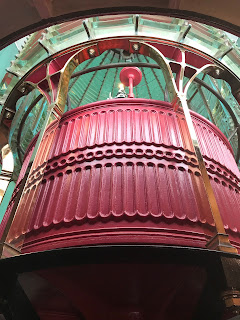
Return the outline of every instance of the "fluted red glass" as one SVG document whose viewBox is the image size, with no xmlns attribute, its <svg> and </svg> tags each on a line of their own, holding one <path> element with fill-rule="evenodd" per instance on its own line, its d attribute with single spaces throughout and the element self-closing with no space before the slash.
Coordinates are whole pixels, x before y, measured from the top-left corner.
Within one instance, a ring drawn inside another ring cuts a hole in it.
<svg viewBox="0 0 240 320">
<path fill-rule="evenodd" d="M 30 178 L 31 189 L 26 196 L 25 205 L 14 221 L 8 239 L 10 244 L 17 246 L 20 238 L 24 236 L 23 252 L 27 252 L 72 246 L 117 243 L 145 243 L 200 247 L 204 247 L 215 232 L 214 225 L 198 164 L 190 139 L 185 118 L 181 109 L 174 111 L 169 103 L 142 99 L 115 99 L 93 103 L 75 109 L 64 114 L 57 128 L 55 124 L 50 125 L 45 135 L 36 167 Z M 230 144 L 218 128 L 201 116 L 192 111 L 192 117 L 206 165 L 226 229 L 234 245 L 239 248 L 240 244 L 239 193 L 239 173 Z M 41 154 L 44 154 L 53 130 L 57 130 L 53 141 L 42 183 L 36 185 L 41 168 Z M 31 207 L 31 191 L 37 186 L 37 199 Z M 21 177 L 32 149 L 29 147 L 20 177 Z M 27 226 L 23 218 L 25 215 L 32 216 Z"/>
</svg>

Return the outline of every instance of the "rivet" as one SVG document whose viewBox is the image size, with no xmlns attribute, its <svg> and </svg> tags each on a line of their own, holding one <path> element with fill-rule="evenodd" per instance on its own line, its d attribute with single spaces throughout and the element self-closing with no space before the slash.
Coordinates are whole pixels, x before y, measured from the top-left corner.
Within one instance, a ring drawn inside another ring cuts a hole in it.
<svg viewBox="0 0 240 320">
<path fill-rule="evenodd" d="M 134 51 L 139 51 L 140 47 L 139 45 L 140 44 L 134 43 L 132 47 Z"/>
<path fill-rule="evenodd" d="M 7 111 L 5 115 L 6 120 L 7 119 L 11 119 L 12 117 L 12 113 L 8 111 Z"/>
<path fill-rule="evenodd" d="M 91 48 L 88 50 L 88 52 L 90 57 L 94 57 L 95 55 L 95 49 Z"/>
</svg>

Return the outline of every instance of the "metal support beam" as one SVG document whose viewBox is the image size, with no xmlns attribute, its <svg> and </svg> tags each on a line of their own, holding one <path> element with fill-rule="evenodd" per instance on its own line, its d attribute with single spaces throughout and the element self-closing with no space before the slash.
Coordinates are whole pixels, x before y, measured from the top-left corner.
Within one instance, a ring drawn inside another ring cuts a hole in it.
<svg viewBox="0 0 240 320">
<path fill-rule="evenodd" d="M 180 43 L 184 42 L 184 40 L 187 35 L 191 29 L 192 25 L 190 24 L 188 24 L 186 29 L 180 33 L 179 38 L 178 36 L 177 42 L 181 42 Z"/>
<path fill-rule="evenodd" d="M 139 24 L 139 15 L 137 15 L 139 14 L 135 15 L 135 34 L 138 34 Z"/>
<path fill-rule="evenodd" d="M 238 125 L 237 128 L 236 126 L 234 130 L 228 138 L 228 141 L 230 141 L 237 132 L 239 127 Z"/>
<path fill-rule="evenodd" d="M 209 107 L 208 103 L 201 87 L 200 86 L 199 84 L 198 89 L 200 94 L 202 98 L 203 102 L 210 117 L 212 122 L 213 122 L 214 125 L 216 125 L 216 124 L 211 111 Z"/>
<path fill-rule="evenodd" d="M 86 32 L 89 40 L 91 39 L 91 35 L 89 29 L 87 25 L 87 20 L 83 20 L 83 25 Z"/>
</svg>

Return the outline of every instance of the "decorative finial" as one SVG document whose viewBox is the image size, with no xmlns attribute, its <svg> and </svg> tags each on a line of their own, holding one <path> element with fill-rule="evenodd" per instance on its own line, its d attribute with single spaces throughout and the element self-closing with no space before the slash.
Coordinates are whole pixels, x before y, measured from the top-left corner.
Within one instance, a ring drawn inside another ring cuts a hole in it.
<svg viewBox="0 0 240 320">
<path fill-rule="evenodd" d="M 128 97 L 130 98 L 134 98 L 133 87 L 138 85 L 141 81 L 142 77 L 142 73 L 140 69 L 136 67 L 126 67 L 122 69 L 120 73 L 120 80 L 122 84 L 129 87 L 129 92 Z"/>
</svg>

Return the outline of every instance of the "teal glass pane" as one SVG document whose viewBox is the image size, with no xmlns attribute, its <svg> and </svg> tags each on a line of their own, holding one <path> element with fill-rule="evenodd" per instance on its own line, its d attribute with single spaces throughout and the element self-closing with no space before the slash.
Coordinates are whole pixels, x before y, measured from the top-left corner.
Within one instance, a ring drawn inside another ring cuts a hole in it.
<svg viewBox="0 0 240 320">
<path fill-rule="evenodd" d="M 238 50 L 233 50 L 227 54 L 221 61 L 224 65 L 225 65 L 231 70 L 240 78 L 240 51 Z"/>
<path fill-rule="evenodd" d="M 51 54 L 58 52 L 64 49 L 75 45 L 79 43 L 86 42 L 88 38 L 87 34 L 84 28 L 82 23 L 83 19 L 72 21 L 68 23 L 63 23 L 46 29 L 41 40 L 42 45 L 46 47 Z M 89 24 L 87 21 L 87 25 Z"/>
<path fill-rule="evenodd" d="M 184 24 L 184 20 L 174 18 L 170 17 L 158 16 L 145 15 L 141 15 L 140 17 L 139 30 L 139 34 L 141 34 L 147 36 L 151 36 L 163 39 L 169 39 L 167 40 L 177 41 L 179 37 L 181 29 L 181 28 Z"/>
<path fill-rule="evenodd" d="M 20 76 L 22 76 L 32 68 L 47 57 L 48 55 L 46 51 L 41 45 L 39 42 L 42 36 L 42 30 L 41 30 L 30 35 L 26 43 L 23 47 L 23 48 L 17 56 L 17 57 L 8 70 Z"/>
<path fill-rule="evenodd" d="M 132 35 L 134 35 L 135 32 L 133 15 L 118 15 L 116 20 L 116 16 L 112 16 L 106 16 L 98 17 L 98 19 L 92 19 L 91 25 L 91 29 L 93 37 L 98 38 L 103 38 L 109 36 L 111 33 L 111 36 Z"/>
<path fill-rule="evenodd" d="M 195 48 L 212 56 L 215 56 L 219 51 L 220 49 L 223 53 L 224 52 L 228 49 L 228 47 L 224 40 L 223 33 L 215 28 L 201 24 L 192 21 L 190 22 L 192 26 L 192 27 L 186 36 L 184 40 L 184 44 L 186 44 Z"/>
</svg>

